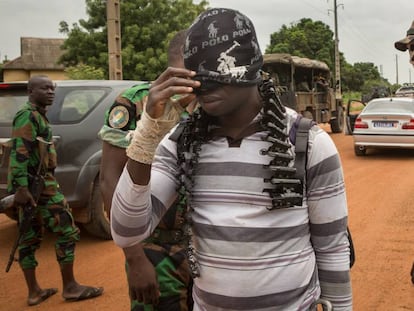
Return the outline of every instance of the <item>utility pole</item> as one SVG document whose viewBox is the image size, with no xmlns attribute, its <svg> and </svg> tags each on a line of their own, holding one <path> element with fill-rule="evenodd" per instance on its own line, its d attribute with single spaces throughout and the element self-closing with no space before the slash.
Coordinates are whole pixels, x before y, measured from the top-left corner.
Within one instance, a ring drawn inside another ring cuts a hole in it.
<svg viewBox="0 0 414 311">
<path fill-rule="evenodd" d="M 338 33 L 338 29 L 337 10 L 338 6 L 337 4 L 337 0 L 334 0 L 334 14 L 335 44 L 335 75 L 336 97 L 337 99 L 341 99 L 341 84 L 340 65 L 339 42 Z M 343 6 L 343 4 L 339 4 L 339 6 Z"/>
<path fill-rule="evenodd" d="M 107 34 L 108 50 L 109 78 L 111 80 L 123 80 L 122 68 L 121 45 L 120 13 L 120 0 L 107 0 Z"/>
<path fill-rule="evenodd" d="M 398 86 L 399 82 L 398 69 L 398 56 L 396 53 L 395 57 L 396 63 L 396 83 Z"/>
</svg>

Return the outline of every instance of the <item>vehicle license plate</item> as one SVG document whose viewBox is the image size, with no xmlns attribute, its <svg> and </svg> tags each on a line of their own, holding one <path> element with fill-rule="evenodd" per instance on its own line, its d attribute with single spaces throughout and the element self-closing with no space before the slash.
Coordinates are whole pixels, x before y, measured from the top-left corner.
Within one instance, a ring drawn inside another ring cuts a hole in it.
<svg viewBox="0 0 414 311">
<path fill-rule="evenodd" d="M 373 121 L 373 125 L 374 127 L 389 128 L 396 127 L 397 123 L 398 122 L 390 121 Z"/>
</svg>

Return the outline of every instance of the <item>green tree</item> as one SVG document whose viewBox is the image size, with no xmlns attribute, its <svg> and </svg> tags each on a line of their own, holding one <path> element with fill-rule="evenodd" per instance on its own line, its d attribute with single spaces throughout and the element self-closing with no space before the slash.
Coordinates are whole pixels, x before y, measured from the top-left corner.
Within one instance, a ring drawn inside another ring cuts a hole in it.
<svg viewBox="0 0 414 311">
<path fill-rule="evenodd" d="M 345 62 L 343 66 L 341 68 L 341 80 L 342 90 L 345 91 L 355 91 L 359 92 L 361 91 L 361 87 L 364 83 L 364 76 L 358 73 L 352 65 Z"/>
<path fill-rule="evenodd" d="M 309 18 L 302 18 L 299 22 L 290 24 L 290 26 L 282 25 L 281 29 L 277 32 L 272 33 L 270 37 L 270 44 L 266 49 L 266 53 L 287 53 L 293 55 L 319 60 L 327 63 L 330 68 L 333 68 L 334 60 L 334 42 L 333 38 L 334 34 L 330 29 L 329 26 L 320 21 L 314 21 Z"/>
<path fill-rule="evenodd" d="M 81 63 L 75 66 L 70 66 L 68 67 L 64 70 L 68 77 L 73 80 L 88 80 L 92 79 L 101 80 L 105 79 L 105 74 L 102 68 L 96 68 Z"/>
<path fill-rule="evenodd" d="M 390 85 L 386 79 L 382 78 L 378 70 L 377 66 L 370 62 L 358 62 L 353 65 L 345 64 L 342 69 L 341 78 L 342 76 L 342 82 L 345 87 L 343 89 L 346 91 L 356 91 L 361 92 L 365 94 L 370 94 L 373 88 L 378 87 L 383 87 L 388 88 Z"/>
<path fill-rule="evenodd" d="M 121 0 L 120 6 L 123 78 L 127 80 L 153 80 L 167 67 L 167 56 L 166 51 L 169 41 L 175 32 L 187 28 L 199 13 L 205 10 L 208 1 L 202 1 L 198 4 L 193 4 L 193 0 Z M 81 19 L 70 27 L 64 20 L 60 24 L 60 32 L 68 35 L 62 48 L 66 50 L 59 61 L 66 66 L 74 66 L 81 63 L 97 68 L 102 68 L 108 78 L 108 59 L 106 13 L 106 0 L 85 0 L 88 20 Z"/>
<path fill-rule="evenodd" d="M 362 76 L 364 81 L 365 80 L 380 80 L 381 78 L 380 74 L 377 67 L 372 63 L 370 62 L 357 62 L 359 63 L 355 63 L 353 67 L 357 74 Z"/>
</svg>

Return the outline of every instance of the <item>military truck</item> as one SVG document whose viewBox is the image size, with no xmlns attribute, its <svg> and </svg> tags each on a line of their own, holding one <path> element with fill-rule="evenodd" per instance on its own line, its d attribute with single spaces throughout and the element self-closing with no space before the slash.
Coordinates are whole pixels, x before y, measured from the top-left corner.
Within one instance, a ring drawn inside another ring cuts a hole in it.
<svg viewBox="0 0 414 311">
<path fill-rule="evenodd" d="M 343 131 L 344 125 L 344 108 L 341 95 L 336 92 L 332 85 L 330 70 L 326 63 L 308 58 L 304 58 L 282 53 L 276 53 L 274 54 L 265 54 L 263 70 L 272 77 L 274 81 L 283 104 L 288 107 L 292 108 L 306 117 L 314 120 L 318 123 L 329 123 L 333 133 L 339 133 Z"/>
</svg>

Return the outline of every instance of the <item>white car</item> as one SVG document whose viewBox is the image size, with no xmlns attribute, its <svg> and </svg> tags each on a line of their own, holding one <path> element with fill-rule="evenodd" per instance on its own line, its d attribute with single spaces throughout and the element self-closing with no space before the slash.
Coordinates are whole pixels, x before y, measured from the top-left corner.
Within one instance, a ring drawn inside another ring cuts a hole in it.
<svg viewBox="0 0 414 311">
<path fill-rule="evenodd" d="M 354 151 L 357 156 L 362 156 L 366 154 L 368 148 L 414 148 L 414 98 L 406 97 L 388 97 L 370 100 L 360 113 L 352 115 L 348 113 L 348 117 L 351 121 L 349 122 L 352 129 L 354 144 Z"/>
<path fill-rule="evenodd" d="M 401 87 L 395 92 L 395 96 L 399 96 L 397 97 L 404 96 L 410 96 L 414 97 L 414 85 L 406 85 Z"/>
</svg>

